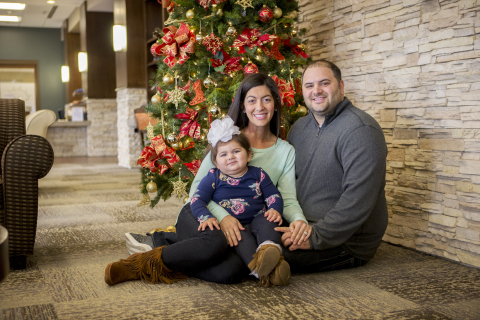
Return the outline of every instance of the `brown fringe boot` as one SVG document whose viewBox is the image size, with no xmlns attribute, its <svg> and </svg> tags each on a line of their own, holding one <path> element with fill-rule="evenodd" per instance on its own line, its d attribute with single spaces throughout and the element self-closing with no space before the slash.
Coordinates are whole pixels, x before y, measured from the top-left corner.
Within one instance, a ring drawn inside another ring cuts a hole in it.
<svg viewBox="0 0 480 320">
<path fill-rule="evenodd" d="M 164 246 L 142 253 L 136 253 L 125 259 L 108 264 L 105 270 L 105 282 L 110 285 L 114 285 L 125 281 L 142 279 L 147 282 L 154 284 L 160 282 L 170 284 L 176 281 L 187 279 L 187 277 L 179 272 L 173 271 L 167 268 L 164 264 L 161 257 Z"/>
<path fill-rule="evenodd" d="M 281 256 L 281 251 L 276 245 L 268 244 L 260 247 L 257 252 L 253 255 L 253 259 L 248 265 L 249 269 L 257 274 L 261 285 L 267 284 L 268 287 L 268 279 L 269 275 L 278 263 Z"/>
<path fill-rule="evenodd" d="M 274 270 L 270 273 L 268 278 L 268 282 L 269 283 L 264 286 L 274 285 L 279 286 L 285 286 L 289 284 L 291 273 L 289 264 L 285 261 L 283 256 L 281 256 L 279 261 Z"/>
</svg>

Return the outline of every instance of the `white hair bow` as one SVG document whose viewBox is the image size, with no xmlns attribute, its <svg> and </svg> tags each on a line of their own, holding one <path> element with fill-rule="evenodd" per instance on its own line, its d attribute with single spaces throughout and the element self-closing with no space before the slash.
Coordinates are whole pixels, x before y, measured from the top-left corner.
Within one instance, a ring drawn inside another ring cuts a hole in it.
<svg viewBox="0 0 480 320">
<path fill-rule="evenodd" d="M 208 141 L 215 147 L 218 141 L 227 142 L 231 140 L 234 135 L 241 133 L 238 127 L 234 125 L 234 122 L 228 115 L 221 120 L 217 119 L 211 123 L 211 126 L 207 136 Z"/>
</svg>

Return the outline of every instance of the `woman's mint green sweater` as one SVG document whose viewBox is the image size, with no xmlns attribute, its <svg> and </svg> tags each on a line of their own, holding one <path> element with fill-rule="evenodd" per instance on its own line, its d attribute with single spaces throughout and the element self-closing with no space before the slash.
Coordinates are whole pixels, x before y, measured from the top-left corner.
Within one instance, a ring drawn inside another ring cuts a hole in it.
<svg viewBox="0 0 480 320">
<path fill-rule="evenodd" d="M 299 204 L 296 197 L 295 170 L 295 150 L 289 143 L 279 138 L 274 146 L 264 149 L 258 149 L 252 148 L 253 155 L 249 165 L 259 167 L 266 171 L 272 181 L 280 191 L 284 202 L 284 211 L 283 216 L 288 223 L 298 220 L 307 221 Z M 199 183 L 207 174 L 210 169 L 216 167 L 211 160 L 210 153 L 205 156 L 192 184 L 189 197 L 191 198 Z M 226 210 L 211 200 L 207 207 L 213 215 L 220 221 L 229 214 Z"/>
</svg>

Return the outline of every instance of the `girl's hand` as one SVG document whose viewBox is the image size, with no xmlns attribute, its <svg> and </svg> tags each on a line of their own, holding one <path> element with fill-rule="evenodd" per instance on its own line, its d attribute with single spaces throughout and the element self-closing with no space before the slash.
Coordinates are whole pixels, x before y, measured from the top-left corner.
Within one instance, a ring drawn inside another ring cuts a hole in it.
<svg viewBox="0 0 480 320">
<path fill-rule="evenodd" d="M 267 211 L 264 216 L 266 217 L 268 221 L 273 222 L 278 222 L 279 225 L 281 225 L 283 220 L 279 212 L 272 208 Z"/>
<path fill-rule="evenodd" d="M 308 240 L 310 236 L 312 231 L 312 227 L 310 226 L 305 222 L 301 220 L 297 220 L 290 223 L 290 224 L 289 228 L 291 232 L 291 238 L 292 244 L 294 244 L 299 245 Z"/>
<path fill-rule="evenodd" d="M 213 231 L 215 226 L 218 230 L 220 230 L 220 226 L 218 220 L 214 217 L 212 217 L 201 223 L 198 228 L 198 231 L 202 230 L 204 232 L 207 226 Z"/>
<path fill-rule="evenodd" d="M 236 246 L 238 245 L 238 241 L 241 241 L 241 237 L 240 230 L 245 230 L 245 229 L 242 225 L 237 219 L 232 216 L 229 215 L 222 219 L 220 223 L 221 230 L 223 231 L 228 242 L 231 247 Z"/>
</svg>

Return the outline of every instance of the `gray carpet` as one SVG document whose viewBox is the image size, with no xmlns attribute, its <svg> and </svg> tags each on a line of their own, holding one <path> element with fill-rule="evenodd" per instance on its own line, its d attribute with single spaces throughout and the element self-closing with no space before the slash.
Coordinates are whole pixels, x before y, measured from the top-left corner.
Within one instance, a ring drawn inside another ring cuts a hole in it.
<svg viewBox="0 0 480 320">
<path fill-rule="evenodd" d="M 128 231 L 142 233 L 158 227 L 166 227 L 174 223 L 181 204 L 174 199 L 161 203 L 155 208 L 137 207 L 140 197 L 138 186 L 140 175 L 137 169 L 128 170 L 112 164 L 55 164 L 50 173 L 40 181 L 40 205 L 35 254 L 28 259 L 28 268 L 24 271 L 13 271 L 0 285 L 0 319 L 213 319 L 476 319 L 480 319 L 480 270 L 385 243 L 380 248 L 375 258 L 365 266 L 357 269 L 311 274 L 293 275 L 289 287 L 258 288 L 257 282 L 248 278 L 236 285 L 222 285 L 205 282 L 192 278 L 169 285 L 150 285 L 136 280 L 110 287 L 104 283 L 104 268 L 108 263 L 128 256 L 123 235 Z"/>
</svg>

